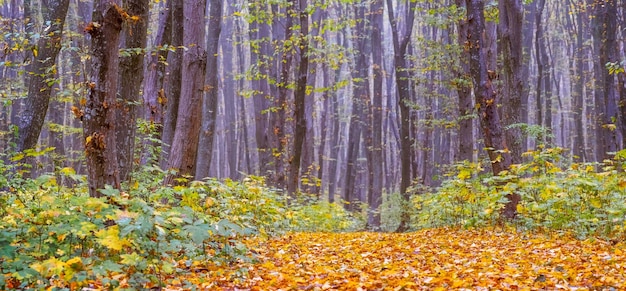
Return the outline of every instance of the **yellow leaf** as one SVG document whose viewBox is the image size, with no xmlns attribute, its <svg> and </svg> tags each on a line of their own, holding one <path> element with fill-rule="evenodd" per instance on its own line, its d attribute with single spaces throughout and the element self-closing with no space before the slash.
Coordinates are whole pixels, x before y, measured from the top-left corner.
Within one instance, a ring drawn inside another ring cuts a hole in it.
<svg viewBox="0 0 626 291">
<path fill-rule="evenodd" d="M 129 245 L 128 240 L 119 238 L 119 227 L 116 225 L 106 229 L 102 229 L 96 233 L 97 241 L 102 245 L 112 250 L 121 251 L 124 247 Z"/>
</svg>

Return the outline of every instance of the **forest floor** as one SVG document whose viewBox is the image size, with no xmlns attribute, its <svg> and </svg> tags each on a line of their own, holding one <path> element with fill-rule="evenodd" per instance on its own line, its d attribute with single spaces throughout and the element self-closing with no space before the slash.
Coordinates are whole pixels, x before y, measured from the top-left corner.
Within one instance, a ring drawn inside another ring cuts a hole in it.
<svg viewBox="0 0 626 291">
<path fill-rule="evenodd" d="M 431 229 L 417 232 L 400 234 L 378 233 L 294 233 L 267 240 L 250 240 L 246 243 L 256 255 L 258 263 L 243 263 L 230 266 L 198 266 L 197 270 L 186 277 L 169 280 L 169 290 L 182 290 L 191 285 L 208 290 L 482 290 L 626 290 L 626 244 L 593 239 L 582 240 L 560 235 L 517 233 L 513 231 Z M 242 275 L 242 269 L 247 269 L 247 275 Z"/>
</svg>

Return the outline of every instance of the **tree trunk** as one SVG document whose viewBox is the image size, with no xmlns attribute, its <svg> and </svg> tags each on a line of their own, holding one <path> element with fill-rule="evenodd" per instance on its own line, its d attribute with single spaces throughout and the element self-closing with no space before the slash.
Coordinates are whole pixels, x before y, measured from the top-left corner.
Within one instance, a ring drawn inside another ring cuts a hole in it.
<svg viewBox="0 0 626 291">
<path fill-rule="evenodd" d="M 602 96 L 604 108 L 600 108 L 603 112 L 599 121 L 601 130 L 599 133 L 602 137 L 604 147 L 602 149 L 600 158 L 602 160 L 611 158 L 611 154 L 617 151 L 620 144 L 618 134 L 621 130 L 619 129 L 618 102 L 615 74 L 610 74 L 606 66 L 607 63 L 619 63 L 619 57 L 617 53 L 618 45 L 616 40 L 617 32 L 617 10 L 616 0 L 607 0 L 600 4 L 596 4 L 597 13 L 596 18 L 600 21 L 601 31 L 601 39 L 599 65 L 601 74 L 596 78 L 602 87 Z"/>
<path fill-rule="evenodd" d="M 222 16 L 222 0 L 210 0 L 210 4 L 209 27 L 207 43 L 207 74 L 206 83 L 207 81 L 206 92 L 202 104 L 202 127 L 199 144 L 203 146 L 198 148 L 198 152 L 196 172 L 196 177 L 201 178 L 208 177 L 212 157 L 218 106 L 218 98 L 219 94 L 218 81 L 218 57 L 219 41 L 221 32 Z"/>
<path fill-rule="evenodd" d="M 369 129 L 372 139 L 369 148 L 370 155 L 369 164 L 369 184 L 368 197 L 367 201 L 369 206 L 368 221 L 369 229 L 378 230 L 381 224 L 380 209 L 382 202 L 383 178 L 383 155 L 382 132 L 383 104 L 383 80 L 384 76 L 382 59 L 383 55 L 382 42 L 383 21 L 384 11 L 384 4 L 382 0 L 376 0 L 371 3 L 371 21 L 372 25 L 371 42 L 373 82 L 372 115 L 372 122 Z"/>
<path fill-rule="evenodd" d="M 523 7 L 522 0 L 500 0 L 498 3 L 500 13 L 498 30 L 499 38 L 499 46 L 502 57 L 503 68 L 502 73 L 504 81 L 503 84 L 503 103 L 508 104 L 503 109 L 503 123 L 507 126 L 524 122 L 521 115 L 522 103 L 522 96 L 524 89 L 522 76 L 523 62 L 522 30 L 523 26 Z M 506 138 L 511 154 L 513 163 L 522 163 L 521 155 L 523 152 L 523 142 L 521 128 L 517 127 L 513 127 L 505 130 Z"/>
<path fill-rule="evenodd" d="M 397 231 L 399 232 L 409 230 L 410 217 L 408 209 L 403 209 L 408 206 L 410 195 L 407 191 L 410 185 L 412 179 L 411 172 L 410 154 L 413 141 L 410 138 L 410 110 L 411 102 L 408 66 L 407 62 L 405 58 L 408 45 L 410 41 L 415 17 L 415 10 L 416 2 L 410 1 L 406 10 L 406 14 L 402 18 L 406 20 L 404 24 L 404 30 L 400 31 L 394 12 L 393 5 L 391 0 L 387 0 L 388 13 L 391 24 L 394 52 L 394 65 L 396 77 L 396 92 L 398 96 L 398 103 L 400 110 L 400 149 L 401 171 L 400 192 L 406 205 L 402 208 L 401 221 Z"/>
<path fill-rule="evenodd" d="M 181 92 L 175 131 L 167 167 L 176 170 L 178 174 L 166 176 L 164 184 L 172 184 L 175 178 L 186 175 L 194 175 L 201 123 L 201 98 L 203 93 L 205 76 L 207 55 L 203 46 L 205 42 L 205 18 L 206 0 L 194 2 L 185 2 L 183 8 L 185 17 L 183 24 L 183 44 L 187 49 L 183 54 Z"/>
<path fill-rule="evenodd" d="M 100 197 L 99 189 L 103 189 L 107 185 L 120 189 L 120 176 L 117 159 L 115 117 L 116 119 L 116 97 L 118 90 L 119 56 L 119 40 L 123 19 L 120 8 L 117 3 L 106 0 L 102 0 L 94 4 L 93 22 L 88 25 L 87 30 L 91 36 L 92 64 L 91 80 L 88 85 L 89 89 L 86 105 L 82 116 L 85 141 L 86 162 L 88 171 L 89 194 L 93 197 Z"/>
<path fill-rule="evenodd" d="M 510 167 L 511 163 L 511 156 L 507 146 L 505 137 L 502 129 L 497 107 L 498 100 L 495 88 L 492 83 L 495 76 L 489 73 L 486 55 L 484 48 L 487 46 L 483 37 L 485 29 L 484 2 L 481 0 L 466 0 L 469 31 L 468 44 L 470 55 L 470 70 L 473 80 L 473 87 L 485 144 L 492 164 L 492 170 L 495 176 Z M 516 207 L 520 200 L 520 195 L 515 193 L 506 195 L 509 201 L 501 213 L 503 217 L 509 219 L 515 218 L 516 214 Z"/>
<path fill-rule="evenodd" d="M 459 100 L 459 153 L 457 161 L 472 161 L 474 148 L 473 123 L 473 105 L 471 93 L 471 80 L 469 64 L 469 54 L 468 49 L 463 49 L 460 53 L 460 72 L 457 73 L 457 80 L 455 83 Z M 458 23 L 458 35 L 457 39 L 459 47 L 465 48 L 465 44 L 468 38 L 468 24 L 466 18 L 461 18 Z M 465 7 L 465 0 L 455 0 L 457 7 Z"/>
<path fill-rule="evenodd" d="M 167 63 L 168 63 L 165 82 L 166 88 L 164 96 L 165 98 L 165 114 L 163 122 L 161 163 L 161 168 L 168 169 L 168 163 L 175 133 L 176 125 L 178 118 L 178 112 L 182 86 L 182 67 L 184 50 L 180 48 L 183 44 L 184 16 L 183 1 L 170 1 L 171 24 L 172 28 L 171 33 L 171 44 L 174 50 L 168 52 Z"/>
<path fill-rule="evenodd" d="M 298 191 L 299 177 L 303 144 L 306 132 L 305 99 L 308 95 L 306 91 L 308 72 L 309 59 L 308 52 L 308 38 L 309 29 L 307 7 L 307 0 L 298 0 L 298 9 L 296 10 L 299 16 L 300 26 L 299 45 L 300 49 L 299 56 L 299 62 L 297 74 L 296 87 L 294 94 L 295 111 L 294 111 L 295 127 L 293 149 L 293 155 L 290 162 L 290 166 L 288 188 L 288 193 L 293 196 Z M 295 0 L 290 0 L 295 8 Z"/>
<path fill-rule="evenodd" d="M 126 21 L 123 28 L 122 37 L 123 47 L 125 54 L 120 57 L 119 87 L 120 101 L 116 103 L 116 117 L 115 122 L 119 171 L 120 171 L 120 181 L 126 181 L 132 169 L 134 161 L 134 148 L 138 107 L 140 103 L 140 90 L 144 75 L 143 64 L 144 66 L 144 54 L 143 50 L 146 46 L 147 40 L 147 33 L 149 4 L 149 0 L 124 0 L 124 10 L 131 16 L 139 17 L 139 19 Z"/>
<path fill-rule="evenodd" d="M 21 152 L 27 149 L 31 149 L 35 147 L 42 129 L 49 104 L 52 91 L 52 87 L 56 82 L 56 60 L 61 48 L 61 41 L 65 20 L 67 13 L 69 4 L 69 0 L 42 0 L 42 11 L 44 22 L 49 22 L 51 25 L 44 29 L 34 49 L 36 53 L 27 73 L 29 82 L 28 87 L 28 94 L 24 101 L 24 107 L 17 120 L 13 120 L 12 123 L 18 125 L 17 151 Z"/>
</svg>

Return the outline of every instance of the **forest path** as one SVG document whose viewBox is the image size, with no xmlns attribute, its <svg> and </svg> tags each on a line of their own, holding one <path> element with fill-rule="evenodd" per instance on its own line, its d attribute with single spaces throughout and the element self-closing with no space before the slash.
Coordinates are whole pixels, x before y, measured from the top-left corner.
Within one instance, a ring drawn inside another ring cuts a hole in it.
<svg viewBox="0 0 626 291">
<path fill-rule="evenodd" d="M 246 242 L 260 261 L 255 264 L 242 264 L 226 268 L 215 266 L 196 274 L 196 278 L 178 278 L 189 283 L 197 282 L 208 289 L 221 290 L 465 290 L 626 290 L 626 246 L 622 243 L 614 244 L 596 239 L 582 241 L 569 237 L 506 232 L 499 230 L 469 230 L 431 229 L 410 233 L 294 233 L 268 240 L 253 240 Z M 237 273 L 243 266 L 249 270 L 245 279 Z"/>
</svg>

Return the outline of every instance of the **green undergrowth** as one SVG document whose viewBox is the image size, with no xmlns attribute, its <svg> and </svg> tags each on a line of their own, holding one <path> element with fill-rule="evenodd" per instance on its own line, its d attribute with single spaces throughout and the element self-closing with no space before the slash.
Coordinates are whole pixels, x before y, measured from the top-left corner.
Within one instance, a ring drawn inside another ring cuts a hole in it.
<svg viewBox="0 0 626 291">
<path fill-rule="evenodd" d="M 568 163 L 561 148 L 543 148 L 523 154 L 526 161 L 497 176 L 488 175 L 480 165 L 466 162 L 459 165 L 438 190 L 422 195 L 414 195 L 412 202 L 414 206 L 413 224 L 415 228 L 424 228 L 448 226 L 481 227 L 501 224 L 499 213 L 507 201 L 506 194 L 517 193 L 522 199 L 517 208 L 518 214 L 517 219 L 511 223 L 519 229 L 528 231 L 541 230 L 570 233 L 582 238 L 593 236 L 620 239 L 626 237 L 626 174 L 624 170 L 626 155 L 626 150 L 617 152 L 613 160 L 607 160 L 602 163 Z"/>
<path fill-rule="evenodd" d="M 242 242 L 246 237 L 279 235 L 287 231 L 301 230 L 320 231 L 336 231 L 349 229 L 352 225 L 351 217 L 340 206 L 311 200 L 288 203 L 284 195 L 266 187 L 261 177 L 248 177 L 240 181 L 224 180 L 178 181 L 187 186 L 163 187 L 160 182 L 167 173 L 156 167 L 145 167 L 133 174 L 133 180 L 125 185 L 123 192 L 109 187 L 100 191 L 104 197 L 97 198 L 89 197 L 84 177 L 76 174 L 73 169 L 67 168 L 32 179 L 24 179 L 16 166 L 0 163 L 0 290 L 33 288 L 41 290 L 55 285 L 61 289 L 78 289 L 96 284 L 107 289 L 129 286 L 133 290 L 163 285 L 166 278 L 189 272 L 208 262 L 219 265 L 254 260 Z M 63 186 L 59 181 L 71 182 L 71 187 Z M 120 283 L 121 273 L 126 280 Z"/>
</svg>

